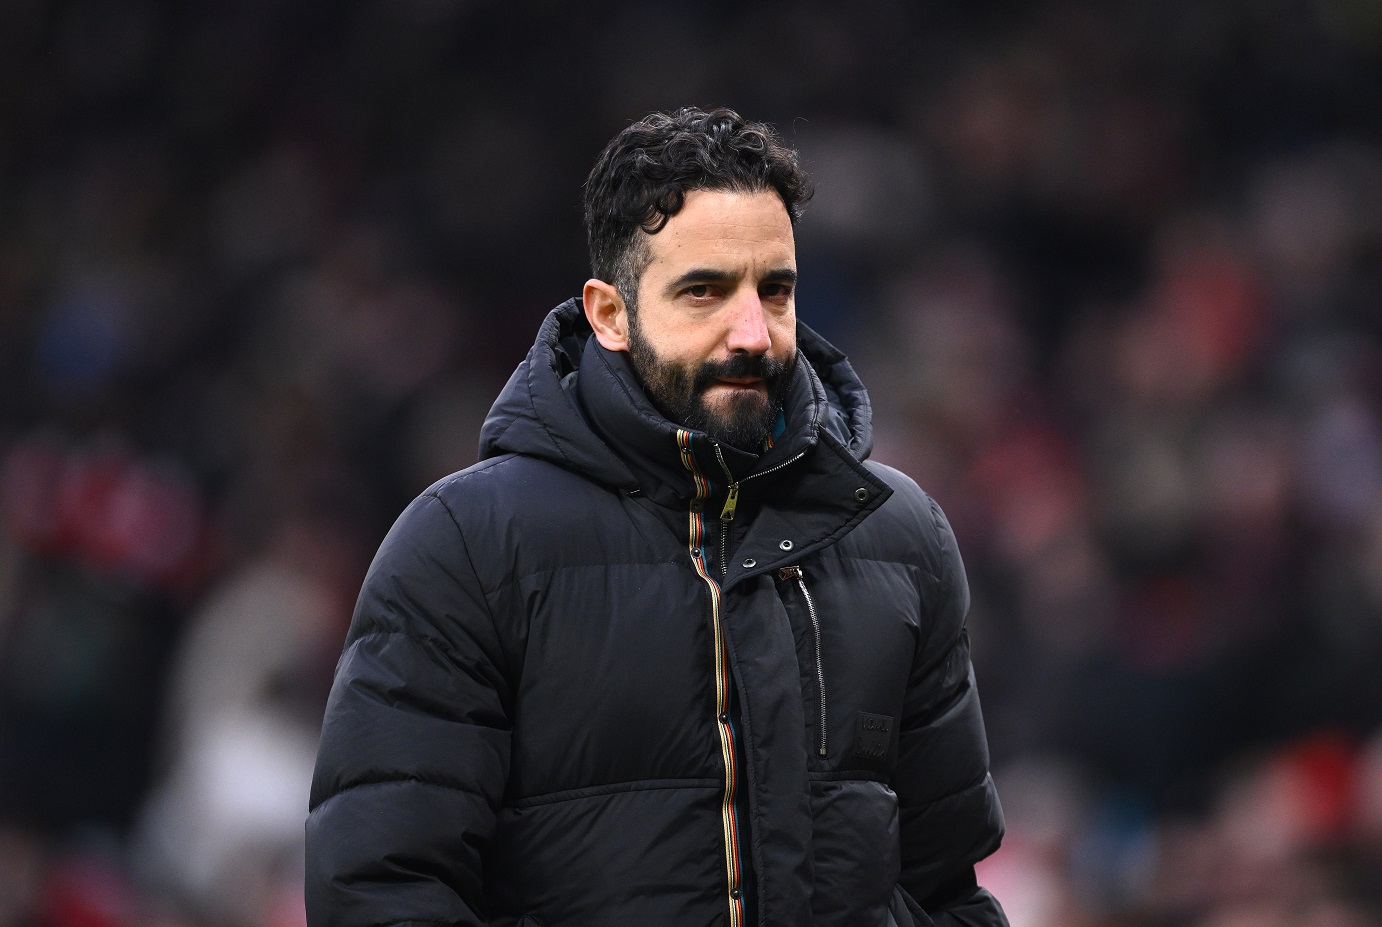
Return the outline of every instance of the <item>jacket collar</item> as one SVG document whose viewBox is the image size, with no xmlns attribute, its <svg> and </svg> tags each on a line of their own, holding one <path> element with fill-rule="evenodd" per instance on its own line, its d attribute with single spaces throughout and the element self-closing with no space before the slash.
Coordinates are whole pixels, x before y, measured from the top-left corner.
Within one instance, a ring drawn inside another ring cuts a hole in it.
<svg viewBox="0 0 1382 927">
<path fill-rule="evenodd" d="M 624 354 L 604 350 L 593 338 L 578 298 L 553 309 L 541 325 L 536 342 L 498 397 L 481 432 L 480 460 L 511 452 L 545 459 L 627 494 L 642 493 L 665 506 L 683 507 L 697 492 L 695 481 L 683 462 L 676 424 L 664 419 L 648 401 Z M 787 428 L 772 450 L 758 456 L 720 445 L 720 453 L 735 481 L 754 479 L 753 493 L 761 507 L 737 550 L 727 581 L 790 563 L 844 534 L 881 504 L 892 491 L 862 464 L 873 446 L 869 397 L 843 354 L 799 321 L 797 370 L 784 402 Z M 692 463 L 720 494 L 729 482 L 707 435 L 689 433 Z"/>
<path fill-rule="evenodd" d="M 695 468 L 718 489 L 782 466 L 808 452 L 816 442 L 826 395 L 806 362 L 796 364 L 784 403 L 785 429 L 772 448 L 763 453 L 753 453 L 715 442 L 703 433 L 686 429 L 668 420 L 653 407 L 630 364 L 628 353 L 605 350 L 592 335 L 585 348 L 576 390 L 581 409 L 596 432 L 630 467 L 642 492 L 662 504 L 681 506 L 695 494 L 695 484 L 683 449 L 689 449 Z"/>
</svg>

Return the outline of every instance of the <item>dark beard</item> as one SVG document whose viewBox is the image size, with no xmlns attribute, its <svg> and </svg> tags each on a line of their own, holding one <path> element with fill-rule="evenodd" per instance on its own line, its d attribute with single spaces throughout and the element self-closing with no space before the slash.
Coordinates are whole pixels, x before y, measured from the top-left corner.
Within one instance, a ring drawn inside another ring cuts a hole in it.
<svg viewBox="0 0 1382 927">
<path fill-rule="evenodd" d="M 784 362 L 766 355 L 736 354 L 723 361 L 706 361 L 693 371 L 660 359 L 634 323 L 630 329 L 629 348 L 631 364 L 652 404 L 666 419 L 690 429 L 704 432 L 713 440 L 752 453 L 761 452 L 774 427 L 795 367 L 796 355 Z M 766 397 L 756 394 L 734 397 L 723 414 L 715 411 L 705 401 L 705 392 L 717 379 L 761 378 L 766 386 Z"/>
</svg>

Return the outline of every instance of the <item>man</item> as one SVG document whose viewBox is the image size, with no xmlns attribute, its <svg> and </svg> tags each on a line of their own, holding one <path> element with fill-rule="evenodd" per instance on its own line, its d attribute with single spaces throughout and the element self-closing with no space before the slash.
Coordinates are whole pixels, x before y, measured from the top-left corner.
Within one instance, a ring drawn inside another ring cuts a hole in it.
<svg viewBox="0 0 1382 927">
<path fill-rule="evenodd" d="M 543 925 L 547 927 L 1006 924 L 998 903 L 975 883 L 973 864 L 997 848 L 1002 828 L 963 625 L 969 594 L 953 536 L 938 506 L 901 473 L 866 460 L 871 445 L 870 402 L 845 357 L 796 320 L 794 223 L 809 192 L 795 156 L 770 130 L 728 111 L 655 114 L 621 132 L 602 153 L 586 185 L 586 220 L 594 273 L 579 299 L 556 308 L 493 408 L 481 435 L 481 462 L 434 485 L 406 510 L 385 540 L 366 578 L 327 711 L 307 826 L 307 905 L 311 925 Z"/>
</svg>

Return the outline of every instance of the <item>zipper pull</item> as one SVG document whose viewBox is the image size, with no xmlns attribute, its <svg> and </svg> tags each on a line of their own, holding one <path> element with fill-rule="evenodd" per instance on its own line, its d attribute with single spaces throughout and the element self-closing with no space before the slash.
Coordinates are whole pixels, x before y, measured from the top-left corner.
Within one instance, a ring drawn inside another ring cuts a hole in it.
<svg viewBox="0 0 1382 927">
<path fill-rule="evenodd" d="M 799 565 L 791 565 L 778 569 L 779 580 L 800 579 L 802 575 Z"/>
<path fill-rule="evenodd" d="M 739 492 L 739 482 L 734 482 L 730 484 L 727 497 L 723 508 L 720 514 L 721 521 L 726 522 L 733 520 L 736 511 Z"/>
</svg>

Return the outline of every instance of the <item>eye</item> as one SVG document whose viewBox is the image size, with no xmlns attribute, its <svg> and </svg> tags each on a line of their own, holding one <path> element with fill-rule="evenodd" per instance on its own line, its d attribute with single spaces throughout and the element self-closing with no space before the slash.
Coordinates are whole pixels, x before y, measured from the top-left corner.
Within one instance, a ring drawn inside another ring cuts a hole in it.
<svg viewBox="0 0 1382 927">
<path fill-rule="evenodd" d="M 793 291 L 792 285 L 787 283 L 771 283 L 765 285 L 762 289 L 762 294 L 765 298 L 780 301 L 785 300 L 791 296 Z"/>
<path fill-rule="evenodd" d="M 711 287 L 707 284 L 698 284 L 687 288 L 685 292 L 690 296 L 697 299 L 708 298 L 711 294 Z"/>
</svg>

